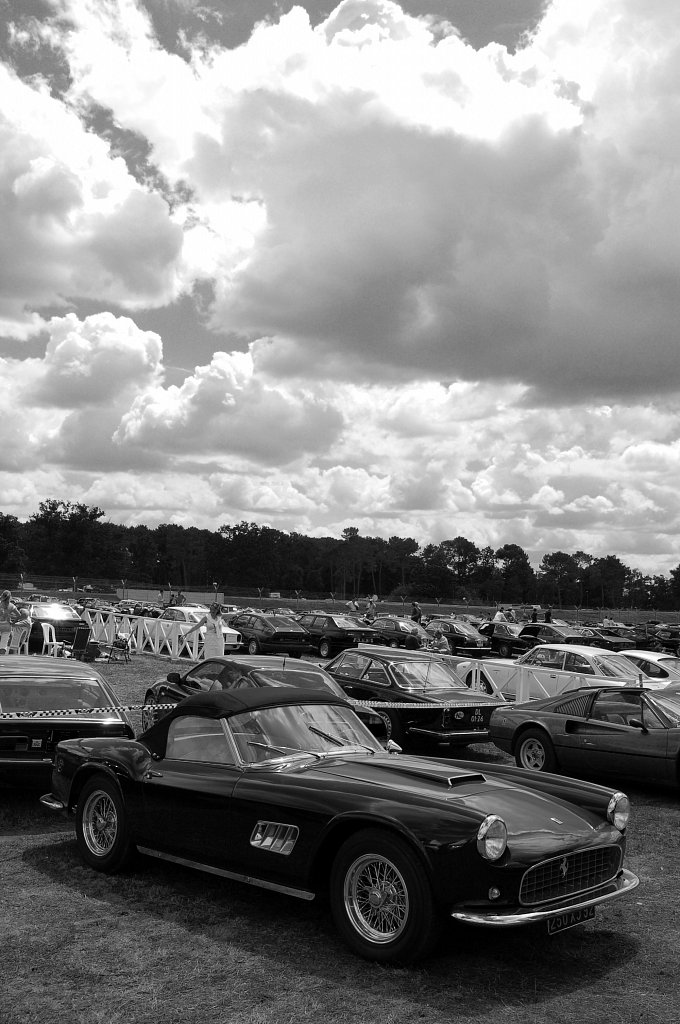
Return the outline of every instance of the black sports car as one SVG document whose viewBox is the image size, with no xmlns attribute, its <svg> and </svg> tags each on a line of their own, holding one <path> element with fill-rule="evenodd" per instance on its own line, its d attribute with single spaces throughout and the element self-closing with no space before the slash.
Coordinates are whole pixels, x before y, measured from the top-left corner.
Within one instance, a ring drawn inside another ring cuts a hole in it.
<svg viewBox="0 0 680 1024">
<path fill-rule="evenodd" d="M 582 640 L 579 628 L 552 623 L 528 623 L 522 626 L 518 635 L 521 638 L 525 638 L 534 646 L 541 644 L 582 644 L 588 642 Z"/>
<path fill-rule="evenodd" d="M 377 636 L 376 631 L 366 624 L 360 625 L 355 621 L 340 613 L 331 614 L 322 612 L 309 612 L 296 616 L 296 620 L 308 631 L 319 654 L 323 658 L 328 658 L 339 651 L 351 647 L 355 646 L 359 643 L 371 643 Z"/>
<path fill-rule="evenodd" d="M 508 705 L 494 712 L 491 719 L 491 738 L 498 747 L 514 755 L 518 765 L 528 770 L 549 772 L 560 771 L 582 775 L 608 776 L 615 779 L 630 777 L 674 784 L 680 783 L 680 695 L 666 690 L 631 686 L 614 686 L 609 683 L 604 687 L 589 687 L 522 704 Z"/>
<path fill-rule="evenodd" d="M 520 636 L 521 627 L 517 624 L 498 621 L 489 621 L 480 624 L 478 628 L 480 633 L 487 638 L 492 652 L 502 658 L 512 658 L 520 656 L 535 646 L 535 636 Z"/>
<path fill-rule="evenodd" d="M 241 633 L 243 645 L 251 655 L 262 654 L 287 654 L 298 658 L 304 653 L 311 653 L 315 650 L 312 639 L 306 629 L 290 617 L 278 615 L 244 611 L 229 618 L 230 626 Z"/>
<path fill-rule="evenodd" d="M 237 655 L 228 657 L 218 657 L 199 662 L 184 672 L 170 671 L 165 678 L 159 679 L 146 691 L 142 713 L 142 727 L 145 731 L 153 725 L 176 704 L 187 697 L 203 692 L 266 686 L 294 686 L 307 689 L 317 689 L 337 695 L 344 696 L 342 688 L 323 668 L 309 663 L 268 655 Z"/>
<path fill-rule="evenodd" d="M 425 629 L 429 637 L 435 636 L 435 631 L 439 630 L 447 641 L 451 653 L 475 657 L 482 657 L 491 652 L 491 647 L 487 638 L 475 627 L 464 621 L 442 617 L 430 619 Z"/>
<path fill-rule="evenodd" d="M 423 626 L 412 620 L 395 616 L 380 616 L 373 621 L 371 625 L 375 632 L 375 642 L 392 647 L 400 647 L 416 649 L 427 646 L 431 638 Z"/>
<path fill-rule="evenodd" d="M 186 699 L 137 740 L 78 739 L 59 743 L 50 792 L 40 799 L 44 806 L 75 815 L 76 841 L 84 861 L 98 871 L 116 872 L 138 852 L 309 900 L 327 894 L 339 934 L 356 953 L 382 962 L 414 960 L 432 949 L 442 917 L 494 928 L 546 921 L 549 933 L 592 918 L 596 905 L 634 890 L 639 879 L 623 866 L 629 800 L 623 793 L 555 776 L 532 776 L 513 767 L 409 757 L 383 750 L 342 697 L 285 688 L 250 689 L 204 693 Z"/>
<path fill-rule="evenodd" d="M 417 742 L 431 745 L 464 746 L 471 743 L 488 741 L 491 712 L 505 699 L 470 690 L 456 674 L 446 656 L 416 651 L 368 646 L 341 652 L 327 667 L 328 673 L 337 681 L 348 696 L 357 701 L 376 702 L 369 723 L 378 738 L 384 741 L 391 739 L 403 747 Z M 381 708 L 380 703 L 394 703 L 408 706 L 396 708 Z"/>
<path fill-rule="evenodd" d="M 0 658 L 0 775 L 15 783 L 33 784 L 39 782 L 44 785 L 52 770 L 56 745 L 60 740 L 79 736 L 134 737 L 133 728 L 117 697 L 94 667 L 72 659 L 59 659 L 52 657 L 9 655 Z"/>
</svg>

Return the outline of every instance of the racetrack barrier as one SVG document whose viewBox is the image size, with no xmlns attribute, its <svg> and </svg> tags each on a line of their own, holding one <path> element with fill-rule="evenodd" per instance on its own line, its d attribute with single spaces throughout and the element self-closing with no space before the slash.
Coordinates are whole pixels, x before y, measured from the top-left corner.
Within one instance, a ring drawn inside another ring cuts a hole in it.
<svg viewBox="0 0 680 1024">
<path fill-rule="evenodd" d="M 73 715 L 96 715 L 122 712 L 141 711 L 148 709 L 170 711 L 176 707 L 179 702 L 170 704 L 149 704 L 86 708 L 5 712 L 0 712 L 0 719 L 28 719 L 48 717 L 61 717 Z M 347 702 L 354 707 L 361 707 L 373 710 L 394 709 L 419 710 L 440 710 L 450 708 L 460 709 L 478 707 L 480 702 L 472 699 L 468 702 L 443 702 L 434 704 L 414 703 L 379 702 L 357 701 L 347 698 Z M 497 705 L 490 705 L 500 707 L 507 703 L 500 699 Z M 484 706 L 489 707 L 489 703 L 485 701 Z"/>
</svg>

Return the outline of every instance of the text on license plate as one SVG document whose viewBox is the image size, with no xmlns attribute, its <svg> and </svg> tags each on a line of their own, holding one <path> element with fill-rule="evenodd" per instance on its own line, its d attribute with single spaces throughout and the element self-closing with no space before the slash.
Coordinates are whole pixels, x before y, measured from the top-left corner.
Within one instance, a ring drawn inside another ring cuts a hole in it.
<svg viewBox="0 0 680 1024">
<path fill-rule="evenodd" d="M 571 911 L 566 911 L 563 913 L 547 919 L 547 928 L 550 935 L 581 924 L 595 917 L 595 906 L 591 906 Z"/>
<path fill-rule="evenodd" d="M 482 714 L 474 714 L 470 716 L 470 720 L 471 724 L 476 725 L 483 724 L 484 719 Z"/>
</svg>

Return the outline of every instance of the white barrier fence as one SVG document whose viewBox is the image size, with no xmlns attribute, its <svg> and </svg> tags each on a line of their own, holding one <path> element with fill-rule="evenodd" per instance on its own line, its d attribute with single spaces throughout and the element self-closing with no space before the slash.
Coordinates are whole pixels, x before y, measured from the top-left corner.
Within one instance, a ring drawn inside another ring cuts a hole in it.
<svg viewBox="0 0 680 1024">
<path fill-rule="evenodd" d="M 590 686 L 600 686 L 610 684 L 621 684 L 633 686 L 642 686 L 642 677 L 632 669 L 630 678 L 617 678 L 587 674 L 579 674 L 571 671 L 516 664 L 502 669 L 503 678 L 493 679 L 493 664 L 485 663 L 484 659 L 477 659 L 469 663 L 472 673 L 471 689 L 487 691 L 483 678 L 488 680 L 494 695 L 499 696 L 510 702 L 521 703 L 527 701 L 556 695 L 565 691 Z"/>
<path fill-rule="evenodd" d="M 146 653 L 178 659 L 198 660 L 203 644 L 202 636 L 195 630 L 188 638 L 184 635 L 191 626 L 178 621 L 130 615 L 119 613 L 103 613 L 97 610 L 84 609 L 82 616 L 91 626 L 91 639 L 101 644 L 112 645 L 119 633 L 130 634 L 130 650 L 139 653 Z"/>
</svg>

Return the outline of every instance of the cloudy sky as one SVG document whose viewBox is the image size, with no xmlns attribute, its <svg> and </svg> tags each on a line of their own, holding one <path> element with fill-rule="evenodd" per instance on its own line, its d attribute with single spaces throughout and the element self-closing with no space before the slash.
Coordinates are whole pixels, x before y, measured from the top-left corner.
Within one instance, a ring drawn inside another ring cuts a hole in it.
<svg viewBox="0 0 680 1024">
<path fill-rule="evenodd" d="M 278 3 L 262 0 L 0 0 L 3 26 L 0 73 L 0 510 L 25 519 L 48 497 L 100 506 L 112 522 L 218 526 L 245 520 L 319 537 L 356 525 L 362 534 L 415 537 L 424 544 L 463 535 L 481 546 L 517 543 L 537 562 L 547 550 L 612 554 L 645 573 L 666 573 L 680 562 L 680 381 L 678 371 L 680 308 L 680 25 L 674 0 L 433 0 Z"/>
</svg>

